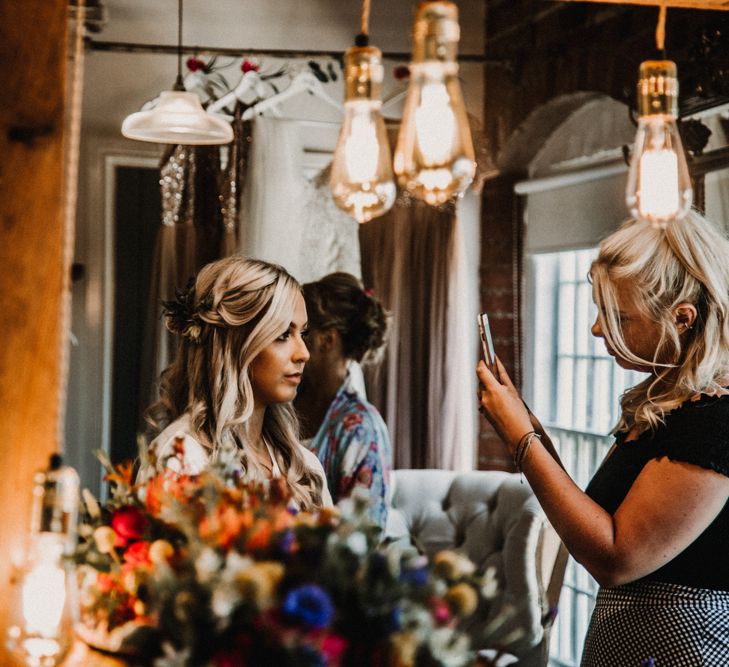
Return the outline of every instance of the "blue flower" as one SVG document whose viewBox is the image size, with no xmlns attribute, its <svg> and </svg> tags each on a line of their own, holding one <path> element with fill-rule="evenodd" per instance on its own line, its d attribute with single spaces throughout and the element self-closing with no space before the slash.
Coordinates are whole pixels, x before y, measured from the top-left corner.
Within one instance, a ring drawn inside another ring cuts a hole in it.
<svg viewBox="0 0 729 667">
<path fill-rule="evenodd" d="M 656 663 L 656 662 L 655 658 L 649 657 L 648 658 L 644 658 L 641 663 L 641 667 L 655 667 Z"/>
<path fill-rule="evenodd" d="M 288 529 L 281 534 L 279 543 L 279 547 L 283 553 L 288 554 L 292 553 L 295 541 L 295 535 L 293 531 Z"/>
<path fill-rule="evenodd" d="M 317 585 L 304 585 L 289 591 L 283 602 L 281 610 L 284 616 L 292 621 L 301 623 L 314 630 L 324 629 L 330 622 L 334 613 L 334 608 L 328 594 Z"/>
<path fill-rule="evenodd" d="M 422 586 L 427 583 L 429 571 L 428 570 L 427 561 L 424 563 L 420 563 L 406 564 L 401 571 L 400 576 L 400 581 L 403 583 L 414 586 Z"/>
</svg>

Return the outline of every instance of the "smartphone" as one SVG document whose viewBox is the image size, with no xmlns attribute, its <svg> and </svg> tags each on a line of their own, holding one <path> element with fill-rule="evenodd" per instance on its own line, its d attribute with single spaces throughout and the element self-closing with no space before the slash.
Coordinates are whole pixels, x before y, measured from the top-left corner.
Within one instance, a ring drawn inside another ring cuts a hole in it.
<svg viewBox="0 0 729 667">
<path fill-rule="evenodd" d="M 485 313 L 481 313 L 478 317 L 478 324 L 484 360 L 488 368 L 494 373 L 496 373 L 494 347 L 489 324 L 488 315 Z"/>
</svg>

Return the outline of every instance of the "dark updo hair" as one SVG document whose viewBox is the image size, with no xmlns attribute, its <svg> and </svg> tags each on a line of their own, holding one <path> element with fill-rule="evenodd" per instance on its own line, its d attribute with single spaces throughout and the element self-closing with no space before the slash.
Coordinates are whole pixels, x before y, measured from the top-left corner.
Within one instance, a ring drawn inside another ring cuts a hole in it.
<svg viewBox="0 0 729 667">
<path fill-rule="evenodd" d="M 341 335 L 344 357 L 360 362 L 369 362 L 376 361 L 384 344 L 387 327 L 387 314 L 379 300 L 375 298 L 371 290 L 365 290 L 358 278 L 346 272 L 335 272 L 324 277 L 317 281 L 305 284 L 303 289 L 307 310 L 310 329 L 335 329 Z"/>
</svg>

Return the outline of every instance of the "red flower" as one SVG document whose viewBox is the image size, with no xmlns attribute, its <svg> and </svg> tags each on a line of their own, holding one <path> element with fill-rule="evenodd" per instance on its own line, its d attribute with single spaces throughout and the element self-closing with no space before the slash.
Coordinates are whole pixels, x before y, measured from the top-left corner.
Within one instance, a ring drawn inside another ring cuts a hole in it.
<svg viewBox="0 0 729 667">
<path fill-rule="evenodd" d="M 186 63 L 187 69 L 193 72 L 205 69 L 205 63 L 201 60 L 195 57 L 191 57 L 187 59 Z"/>
<path fill-rule="evenodd" d="M 410 78 L 410 71 L 408 66 L 404 65 L 401 65 L 394 68 L 393 73 L 394 78 L 398 80 L 404 80 Z"/>
<path fill-rule="evenodd" d="M 106 573 L 99 572 L 97 575 L 97 579 L 96 583 L 97 587 L 101 593 L 106 593 L 110 592 L 115 585 L 115 581 L 113 577 Z"/>
<path fill-rule="evenodd" d="M 117 538 L 114 546 L 126 546 L 130 540 L 136 540 L 142 537 L 147 526 L 147 520 L 139 508 L 132 506 L 124 506 L 115 511 L 111 520 L 111 527 L 115 531 Z"/>
<path fill-rule="evenodd" d="M 260 65 L 245 59 L 241 65 L 241 69 L 243 73 L 247 73 L 251 71 L 259 72 Z"/>
<path fill-rule="evenodd" d="M 124 558 L 125 562 L 135 567 L 142 566 L 147 566 L 152 564 L 149 553 L 149 543 L 146 541 L 138 541 L 129 546 L 124 553 Z"/>
<path fill-rule="evenodd" d="M 341 659 L 347 647 L 347 640 L 340 636 L 335 634 L 327 634 L 321 643 L 321 651 L 324 655 L 326 659 L 326 663 L 329 667 L 333 667 L 340 664 Z"/>
<path fill-rule="evenodd" d="M 449 607 L 443 599 L 437 597 L 433 597 L 430 604 L 432 614 L 435 621 L 440 625 L 444 625 L 448 623 L 451 618 L 451 612 Z"/>
</svg>

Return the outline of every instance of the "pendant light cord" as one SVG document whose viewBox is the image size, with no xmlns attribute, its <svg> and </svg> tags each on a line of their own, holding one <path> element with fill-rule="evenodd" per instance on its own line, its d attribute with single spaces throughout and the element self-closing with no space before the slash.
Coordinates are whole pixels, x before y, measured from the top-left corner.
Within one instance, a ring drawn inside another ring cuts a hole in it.
<svg viewBox="0 0 729 667">
<path fill-rule="evenodd" d="M 369 44 L 369 27 L 370 5 L 370 0 L 362 0 L 361 16 L 360 23 L 360 33 L 355 38 L 355 45 L 359 47 L 368 46 Z"/>
<path fill-rule="evenodd" d="M 660 6 L 658 19 L 655 33 L 656 47 L 662 53 L 665 59 L 665 30 L 667 7 L 666 3 L 662 2 Z"/>
<path fill-rule="evenodd" d="M 182 33 L 183 11 L 183 0 L 178 0 L 178 37 L 177 60 L 177 77 L 174 85 L 173 90 L 178 91 L 184 91 L 185 89 L 182 74 Z"/>
</svg>

